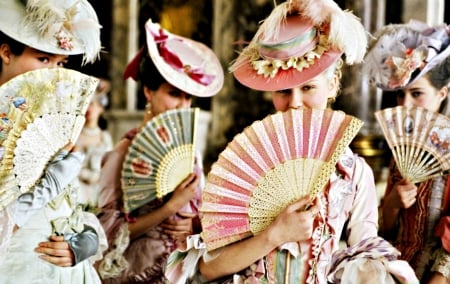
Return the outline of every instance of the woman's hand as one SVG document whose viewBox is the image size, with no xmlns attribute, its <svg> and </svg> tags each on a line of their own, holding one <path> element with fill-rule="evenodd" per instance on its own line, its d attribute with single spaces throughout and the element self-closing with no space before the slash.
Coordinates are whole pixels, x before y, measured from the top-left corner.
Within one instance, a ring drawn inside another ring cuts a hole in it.
<svg viewBox="0 0 450 284">
<path fill-rule="evenodd" d="M 70 142 L 64 146 L 63 149 L 68 151 L 69 152 L 73 152 L 78 151 L 78 147 L 71 142 Z"/>
<path fill-rule="evenodd" d="M 404 208 L 406 209 L 411 207 L 416 201 L 417 192 L 417 188 L 414 184 L 407 180 L 404 179 L 399 182 L 395 184 L 392 190 L 386 199 L 387 205 L 391 208 Z"/>
<path fill-rule="evenodd" d="M 59 236 L 51 235 L 48 242 L 42 242 L 37 245 L 39 246 L 35 248 L 35 252 L 43 254 L 38 257 L 44 260 L 55 265 L 63 267 L 70 267 L 74 265 L 75 261 L 74 255 L 68 243 L 65 241 L 63 236 Z"/>
<path fill-rule="evenodd" d="M 166 233 L 174 240 L 180 245 L 184 245 L 188 236 L 193 234 L 194 231 L 193 226 L 193 219 L 198 215 L 194 213 L 184 212 L 178 212 L 176 218 L 170 218 L 164 221 L 161 225 L 165 230 L 163 231 Z"/>
<path fill-rule="evenodd" d="M 271 238 L 277 246 L 289 242 L 295 242 L 307 240 L 311 238 L 313 230 L 313 223 L 320 209 L 319 199 L 311 200 L 310 196 L 305 196 L 285 208 L 268 228 Z"/>
<path fill-rule="evenodd" d="M 191 174 L 183 180 L 172 193 L 169 200 L 161 207 L 151 212 L 137 217 L 136 221 L 128 224 L 130 232 L 130 238 L 134 239 L 145 233 L 150 229 L 167 221 L 167 219 L 176 214 L 192 199 L 196 196 L 197 189 L 200 179 L 195 174 Z M 190 220 L 185 222 L 191 222 Z"/>
<path fill-rule="evenodd" d="M 184 206 L 192 199 L 196 196 L 197 189 L 200 179 L 193 173 L 192 173 L 184 179 L 177 187 L 172 194 L 172 195 L 167 204 L 174 212 L 177 212 Z"/>
</svg>

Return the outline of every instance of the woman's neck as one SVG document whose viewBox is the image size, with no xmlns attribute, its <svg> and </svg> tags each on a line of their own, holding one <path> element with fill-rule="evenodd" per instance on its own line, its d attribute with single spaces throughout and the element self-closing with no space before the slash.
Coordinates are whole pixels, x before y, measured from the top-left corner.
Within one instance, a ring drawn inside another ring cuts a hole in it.
<svg viewBox="0 0 450 284">
<path fill-rule="evenodd" d="M 98 127 L 98 122 L 94 120 L 87 120 L 85 123 L 84 127 L 87 128 L 98 128 L 99 126 Z"/>
</svg>

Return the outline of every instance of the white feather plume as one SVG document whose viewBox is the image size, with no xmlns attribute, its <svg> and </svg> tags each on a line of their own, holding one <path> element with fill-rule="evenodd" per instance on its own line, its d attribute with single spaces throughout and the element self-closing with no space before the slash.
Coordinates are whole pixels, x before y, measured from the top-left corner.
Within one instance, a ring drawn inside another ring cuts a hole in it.
<svg viewBox="0 0 450 284">
<path fill-rule="evenodd" d="M 330 48 L 338 49 L 344 53 L 346 62 L 349 65 L 362 62 L 368 45 L 368 35 L 359 18 L 349 11 L 344 11 L 332 0 L 288 0 L 275 7 L 271 13 L 263 22 L 250 43 L 240 54 L 236 60 L 232 64 L 229 69 L 232 72 L 248 61 L 258 60 L 259 55 L 257 42 L 259 38 L 272 39 L 276 39 L 281 27 L 287 16 L 296 15 L 307 18 L 316 26 L 323 27 L 329 24 L 328 41 Z"/>
<path fill-rule="evenodd" d="M 344 52 L 346 63 L 350 65 L 356 63 L 362 62 L 368 45 L 368 35 L 359 18 L 350 12 L 348 11 L 339 11 L 331 14 L 330 21 L 330 25 L 329 42 L 335 47 Z"/>
<path fill-rule="evenodd" d="M 290 12 L 290 7 L 289 2 L 284 2 L 274 8 L 270 15 L 263 21 L 255 35 L 252 41 L 256 41 L 264 35 L 264 38 L 268 39 L 272 39 L 276 38 L 282 25 L 282 23 Z"/>
<path fill-rule="evenodd" d="M 25 24 L 27 25 L 34 26 L 37 30 L 39 35 L 44 38 L 52 38 L 55 32 L 61 29 L 65 16 L 65 8 L 54 5 L 50 1 L 30 0 L 27 3 L 26 9 Z"/>
<path fill-rule="evenodd" d="M 40 37 L 49 40 L 54 40 L 55 35 L 63 31 L 73 36 L 78 42 L 84 50 L 83 63 L 93 62 L 98 58 L 101 47 L 100 38 L 100 27 L 96 16 L 95 11 L 85 10 L 90 8 L 90 4 L 82 0 L 68 1 L 72 3 L 64 5 L 66 1 L 62 2 L 37 0 L 27 0 L 26 15 L 24 21 L 24 25 L 36 28 Z M 87 14 L 80 14 L 84 12 Z"/>
<path fill-rule="evenodd" d="M 332 0 L 289 0 L 291 8 L 291 10 L 299 11 L 302 15 L 307 17 L 311 19 L 314 25 L 320 25 L 328 20 L 329 16 L 333 14 L 342 12 L 339 6 Z"/>
</svg>

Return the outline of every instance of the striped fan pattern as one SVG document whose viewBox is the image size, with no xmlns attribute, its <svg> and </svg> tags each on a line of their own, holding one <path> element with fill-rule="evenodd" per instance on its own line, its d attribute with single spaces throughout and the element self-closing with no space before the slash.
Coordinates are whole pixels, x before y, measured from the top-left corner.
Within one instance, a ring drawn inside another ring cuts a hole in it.
<svg viewBox="0 0 450 284">
<path fill-rule="evenodd" d="M 357 133 L 362 125 L 361 120 L 340 111 L 312 109 L 301 109 L 276 113 L 252 124 L 234 138 L 220 155 L 218 161 L 214 163 L 208 176 L 203 195 L 203 204 L 201 210 L 203 231 L 202 235 L 208 251 L 259 233 L 267 227 L 286 206 L 306 195 L 316 196 L 325 186 L 334 170 L 339 157 Z"/>
<path fill-rule="evenodd" d="M 21 194 L 30 191 L 39 180 L 48 164 L 55 154 L 68 143 L 76 141 L 82 129 L 85 119 L 85 114 L 97 86 L 98 79 L 73 70 L 60 68 L 43 69 L 35 70 L 16 76 L 0 87 L 0 149 L 2 149 L 0 167 L 0 211 Z"/>
<path fill-rule="evenodd" d="M 450 118 L 442 114 L 430 111 L 421 107 L 416 107 L 410 108 L 403 106 L 391 107 L 376 112 L 375 116 L 382 130 L 386 140 L 391 150 L 398 169 L 402 177 L 414 183 L 420 182 L 449 172 L 450 166 Z"/>
<path fill-rule="evenodd" d="M 167 111 L 151 119 L 135 137 L 132 142 L 124 161 L 123 165 L 121 178 L 125 213 L 129 213 L 135 209 L 157 198 L 161 198 L 166 195 L 172 192 L 180 182 L 193 172 L 194 168 L 198 118 L 199 112 L 198 108 L 182 108 Z"/>
</svg>

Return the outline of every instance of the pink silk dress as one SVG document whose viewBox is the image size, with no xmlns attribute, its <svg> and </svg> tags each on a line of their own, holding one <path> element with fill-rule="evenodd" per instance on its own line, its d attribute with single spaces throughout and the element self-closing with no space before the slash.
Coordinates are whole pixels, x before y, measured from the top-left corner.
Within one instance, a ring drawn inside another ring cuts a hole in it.
<svg viewBox="0 0 450 284">
<path fill-rule="evenodd" d="M 99 201 L 99 219 L 108 237 L 109 249 L 105 254 L 104 259 L 97 264 L 97 270 L 102 279 L 102 283 L 166 283 L 167 281 L 164 275 L 164 270 L 167 258 L 176 247 L 175 243 L 163 230 L 160 226 L 149 229 L 144 235 L 130 241 L 127 221 L 123 212 L 122 192 L 120 179 L 123 161 L 136 131 L 132 130 L 127 134 L 126 139 L 122 139 L 114 149 L 106 154 L 103 160 Z M 145 214 L 163 205 L 163 200 L 155 200 L 137 209 L 132 213 L 135 217 Z M 180 211 L 192 212 L 197 213 L 201 200 L 201 187 L 204 182 L 200 182 L 196 197 Z M 201 164 L 197 162 L 195 171 L 203 178 Z M 200 161 L 198 156 L 196 160 Z"/>
</svg>

